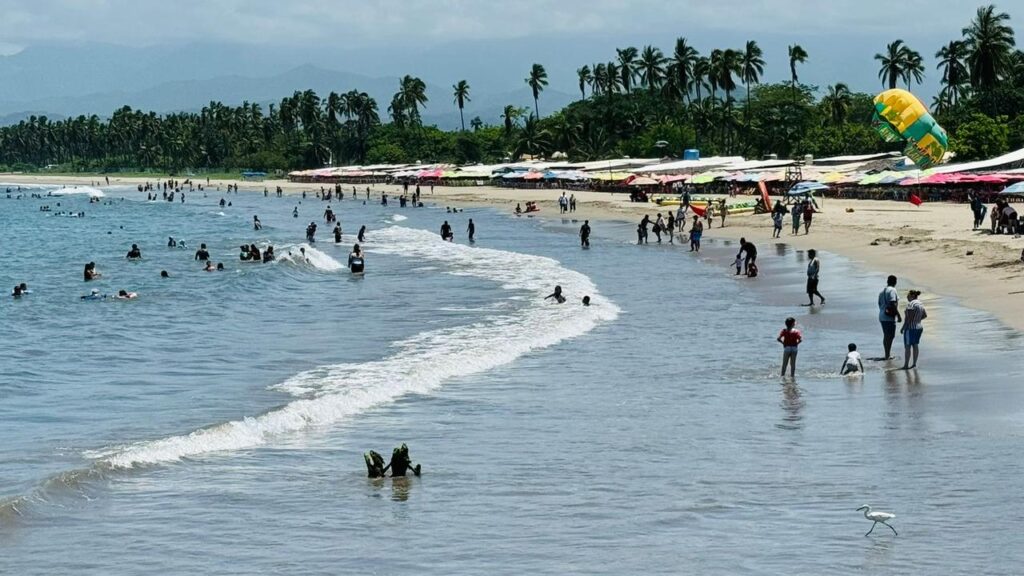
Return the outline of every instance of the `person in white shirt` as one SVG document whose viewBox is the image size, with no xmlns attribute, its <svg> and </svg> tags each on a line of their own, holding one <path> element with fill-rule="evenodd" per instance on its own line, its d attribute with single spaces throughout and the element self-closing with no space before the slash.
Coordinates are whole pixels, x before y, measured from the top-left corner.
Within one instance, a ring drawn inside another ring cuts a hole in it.
<svg viewBox="0 0 1024 576">
<path fill-rule="evenodd" d="M 857 349 L 857 345 L 851 342 L 848 346 L 848 353 L 841 369 L 841 375 L 847 375 L 857 373 L 864 373 L 864 368 L 861 356 Z"/>
<path fill-rule="evenodd" d="M 916 367 L 919 354 L 919 344 L 923 331 L 922 321 L 927 318 L 927 313 L 923 305 L 918 298 L 922 292 L 912 289 L 908 294 L 908 303 L 905 310 L 901 331 L 903 335 L 905 348 L 905 360 L 903 369 L 912 369 Z M 911 353 L 914 359 L 911 364 Z"/>
</svg>

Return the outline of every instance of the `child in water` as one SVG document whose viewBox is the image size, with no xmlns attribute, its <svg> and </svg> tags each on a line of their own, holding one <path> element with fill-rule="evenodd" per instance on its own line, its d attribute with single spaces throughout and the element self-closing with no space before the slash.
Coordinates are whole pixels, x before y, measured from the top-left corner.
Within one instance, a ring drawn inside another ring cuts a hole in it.
<svg viewBox="0 0 1024 576">
<path fill-rule="evenodd" d="M 795 377 L 796 360 L 798 351 L 798 347 L 802 340 L 802 334 L 795 327 L 795 319 L 790 317 L 785 320 L 785 327 L 780 333 L 777 339 L 778 342 L 783 345 L 783 360 L 781 374 L 784 378 L 786 372 L 787 366 L 790 368 L 790 378 Z"/>
<path fill-rule="evenodd" d="M 736 271 L 735 275 L 741 275 L 741 273 L 743 262 L 743 258 L 738 254 L 735 259 L 734 264 Z"/>
<path fill-rule="evenodd" d="M 553 293 L 544 298 L 546 300 L 554 298 L 558 304 L 562 304 L 566 302 L 566 298 L 562 295 L 562 289 L 560 285 L 556 285 Z"/>
<path fill-rule="evenodd" d="M 857 345 L 851 342 L 848 346 L 848 352 L 841 370 L 841 375 L 846 375 L 865 372 L 860 353 L 857 350 Z"/>
</svg>

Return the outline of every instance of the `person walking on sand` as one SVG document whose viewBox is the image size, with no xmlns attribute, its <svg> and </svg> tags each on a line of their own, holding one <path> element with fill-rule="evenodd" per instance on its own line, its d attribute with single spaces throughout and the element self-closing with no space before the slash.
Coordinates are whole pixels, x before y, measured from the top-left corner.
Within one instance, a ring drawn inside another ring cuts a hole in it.
<svg viewBox="0 0 1024 576">
<path fill-rule="evenodd" d="M 720 228 L 724 228 L 725 226 L 726 217 L 728 214 L 728 209 L 726 205 L 726 201 L 724 198 L 719 200 L 719 206 Z"/>
<path fill-rule="evenodd" d="M 903 336 L 905 349 L 905 355 L 903 369 L 906 370 L 916 368 L 919 355 L 919 345 L 923 330 L 922 321 L 928 317 L 927 312 L 919 299 L 921 292 L 917 290 L 910 290 L 907 297 L 908 301 L 904 314 L 901 332 Z"/>
<path fill-rule="evenodd" d="M 798 347 L 802 340 L 802 334 L 795 327 L 796 322 L 794 318 L 790 317 L 785 320 L 785 327 L 780 333 L 777 340 L 783 347 L 783 359 L 782 363 L 781 376 L 785 377 L 787 368 L 788 367 L 790 371 L 790 379 L 795 377 L 796 362 L 798 351 Z"/>
<path fill-rule="evenodd" d="M 825 303 L 825 299 L 818 290 L 820 267 L 820 261 L 817 257 L 816 250 L 812 249 L 808 251 L 807 284 L 806 289 L 809 299 L 807 306 L 814 306 L 814 296 L 818 296 L 822 305 Z"/>
<path fill-rule="evenodd" d="M 798 235 L 800 227 L 803 211 L 801 203 L 797 202 L 798 203 L 794 203 L 791 209 L 792 227 L 792 235 Z"/>
<path fill-rule="evenodd" d="M 898 292 L 895 287 L 897 283 L 897 277 L 891 274 L 887 279 L 887 285 L 879 294 L 878 299 L 879 321 L 882 327 L 883 335 L 884 360 L 892 360 L 891 351 L 892 344 L 895 338 L 896 328 L 896 323 L 904 321 L 898 309 L 899 301 Z"/>
<path fill-rule="evenodd" d="M 809 234 L 809 229 L 812 223 L 813 214 L 815 213 L 815 208 L 814 210 L 813 203 L 809 200 L 805 200 L 804 204 L 803 213 L 803 222 L 805 234 Z"/>
</svg>

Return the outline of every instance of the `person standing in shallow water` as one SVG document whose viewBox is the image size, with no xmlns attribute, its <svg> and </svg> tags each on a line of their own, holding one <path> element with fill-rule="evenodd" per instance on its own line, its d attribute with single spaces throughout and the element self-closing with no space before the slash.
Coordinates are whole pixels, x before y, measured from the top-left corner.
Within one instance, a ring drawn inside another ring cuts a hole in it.
<svg viewBox="0 0 1024 576">
<path fill-rule="evenodd" d="M 589 220 L 585 220 L 584 224 L 580 227 L 579 235 L 581 243 L 581 247 L 585 248 L 589 248 L 590 244 L 589 241 L 589 237 L 591 233 L 591 228 L 589 224 Z"/>
<path fill-rule="evenodd" d="M 820 261 L 817 257 L 816 250 L 812 249 L 808 251 L 807 284 L 806 291 L 809 298 L 809 303 L 807 306 L 814 306 L 814 296 L 819 296 L 821 304 L 825 304 L 825 299 L 818 290 L 818 286 L 820 269 Z"/>
<path fill-rule="evenodd" d="M 791 378 L 795 377 L 796 362 L 799 344 L 802 342 L 802 334 L 795 327 L 796 320 L 791 317 L 786 319 L 785 323 L 785 327 L 780 333 L 777 340 L 783 347 L 783 359 L 781 372 L 781 376 L 785 377 L 787 368 L 789 368 Z"/>
<path fill-rule="evenodd" d="M 922 321 L 928 317 L 927 312 L 919 299 L 921 292 L 917 290 L 911 290 L 908 294 L 908 302 L 905 310 L 901 332 L 903 336 L 905 349 L 904 370 L 916 368 L 919 355 L 919 345 L 923 331 Z"/>
<path fill-rule="evenodd" d="M 895 287 L 897 283 L 897 277 L 891 274 L 887 279 L 887 286 L 879 293 L 878 298 L 879 321 L 882 327 L 883 335 L 884 360 L 892 359 L 891 350 L 896 331 L 896 323 L 904 321 L 899 311 L 899 300 L 898 293 Z"/>
<path fill-rule="evenodd" d="M 468 222 L 467 232 L 468 236 L 468 241 L 473 244 L 475 241 L 474 237 L 475 233 L 475 225 L 471 217 Z"/>
</svg>

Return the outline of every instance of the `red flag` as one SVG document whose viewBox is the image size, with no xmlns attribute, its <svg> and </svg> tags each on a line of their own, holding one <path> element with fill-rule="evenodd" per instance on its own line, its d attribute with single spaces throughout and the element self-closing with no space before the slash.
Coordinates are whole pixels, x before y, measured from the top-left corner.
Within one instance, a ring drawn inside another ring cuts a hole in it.
<svg viewBox="0 0 1024 576">
<path fill-rule="evenodd" d="M 908 199 L 910 203 L 914 204 L 915 206 L 919 206 L 924 202 L 915 192 L 911 192 Z"/>
<path fill-rule="evenodd" d="M 694 212 L 697 216 L 702 217 L 704 217 L 706 213 L 706 208 L 701 208 L 691 204 L 690 206 L 690 210 Z"/>
</svg>

